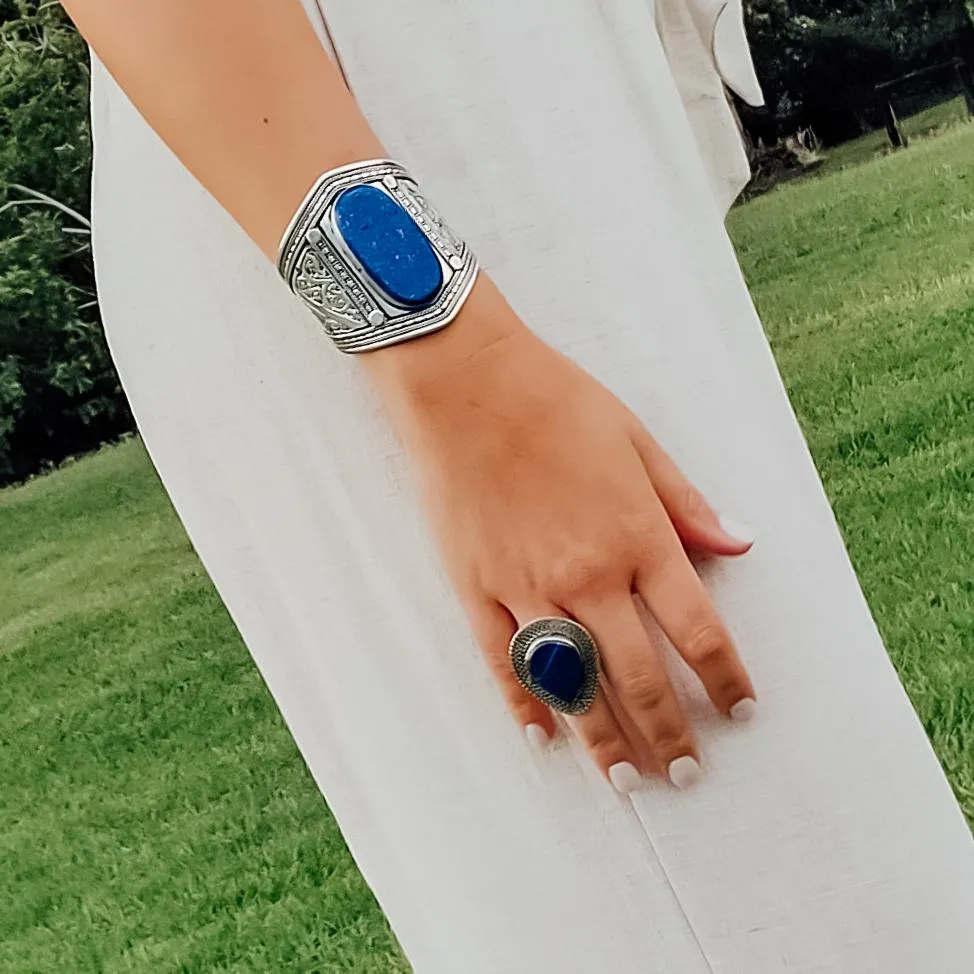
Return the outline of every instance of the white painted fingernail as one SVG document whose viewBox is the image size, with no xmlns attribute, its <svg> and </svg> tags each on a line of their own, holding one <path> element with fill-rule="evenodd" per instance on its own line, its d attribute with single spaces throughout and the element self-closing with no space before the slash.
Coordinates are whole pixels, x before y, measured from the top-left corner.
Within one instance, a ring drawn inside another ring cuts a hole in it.
<svg viewBox="0 0 974 974">
<path fill-rule="evenodd" d="M 681 790 L 687 789 L 697 782 L 701 774 L 701 770 L 697 761 L 692 756 L 683 756 L 669 763 L 667 771 L 669 779 L 675 787 Z"/>
<path fill-rule="evenodd" d="M 543 726 L 537 723 L 531 723 L 524 728 L 525 735 L 530 746 L 535 752 L 540 754 L 545 752 L 550 741 L 549 735 Z"/>
<path fill-rule="evenodd" d="M 756 712 L 756 702 L 751 698 L 746 697 L 740 700 L 729 709 L 730 717 L 735 721 L 743 723 L 751 720 Z"/>
<path fill-rule="evenodd" d="M 608 771 L 609 779 L 616 790 L 622 794 L 627 794 L 640 788 L 643 783 L 643 779 L 634 765 L 629 762 L 623 761 L 612 765 Z"/>
<path fill-rule="evenodd" d="M 719 523 L 722 530 L 736 540 L 746 544 L 753 544 L 755 539 L 754 531 L 744 523 L 733 518 L 721 515 L 719 518 Z"/>
</svg>

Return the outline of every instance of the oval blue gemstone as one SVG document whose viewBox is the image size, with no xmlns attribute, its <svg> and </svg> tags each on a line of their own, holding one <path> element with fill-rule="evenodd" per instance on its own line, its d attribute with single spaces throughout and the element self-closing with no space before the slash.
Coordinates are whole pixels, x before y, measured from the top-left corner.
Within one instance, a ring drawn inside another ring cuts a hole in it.
<svg viewBox="0 0 974 974">
<path fill-rule="evenodd" d="M 375 283 L 393 300 L 401 304 L 421 307 L 431 303 L 443 284 L 442 268 L 431 245 L 411 216 L 391 197 L 374 186 L 363 185 L 350 188 L 340 193 L 334 205 L 335 223 L 345 243 Z"/>
<path fill-rule="evenodd" d="M 582 688 L 585 676 L 584 664 L 580 655 L 572 646 L 556 641 L 541 643 L 532 653 L 528 662 L 530 675 L 536 684 L 566 703 L 573 702 Z"/>
</svg>

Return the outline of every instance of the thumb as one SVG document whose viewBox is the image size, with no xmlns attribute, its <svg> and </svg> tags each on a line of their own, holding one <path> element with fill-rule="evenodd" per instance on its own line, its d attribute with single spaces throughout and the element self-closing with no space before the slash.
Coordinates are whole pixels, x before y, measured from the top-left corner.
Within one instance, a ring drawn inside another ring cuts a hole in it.
<svg viewBox="0 0 974 974">
<path fill-rule="evenodd" d="M 708 503 L 702 494 L 684 475 L 651 435 L 640 425 L 631 433 L 631 439 L 653 486 L 684 546 L 690 548 L 718 555 L 732 556 L 746 553 L 754 543 L 753 533 L 741 521 L 717 514 Z"/>
</svg>

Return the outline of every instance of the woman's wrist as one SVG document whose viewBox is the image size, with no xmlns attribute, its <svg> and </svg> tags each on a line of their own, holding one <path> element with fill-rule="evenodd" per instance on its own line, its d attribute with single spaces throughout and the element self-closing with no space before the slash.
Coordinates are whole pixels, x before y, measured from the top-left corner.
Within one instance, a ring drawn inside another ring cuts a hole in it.
<svg viewBox="0 0 974 974">
<path fill-rule="evenodd" d="M 485 368 L 515 339 L 528 332 L 527 327 L 516 314 L 489 278 L 482 271 L 468 297 L 452 322 L 437 331 L 358 355 L 363 367 L 385 400 L 409 406 L 438 396 L 438 389 L 453 385 L 457 375 Z"/>
</svg>

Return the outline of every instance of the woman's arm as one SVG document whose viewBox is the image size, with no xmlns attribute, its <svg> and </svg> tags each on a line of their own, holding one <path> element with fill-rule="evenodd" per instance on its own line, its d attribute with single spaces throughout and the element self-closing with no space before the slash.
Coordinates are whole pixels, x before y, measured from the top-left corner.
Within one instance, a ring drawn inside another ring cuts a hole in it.
<svg viewBox="0 0 974 974">
<path fill-rule="evenodd" d="M 324 170 L 363 159 L 384 156 L 382 146 L 358 110 L 339 73 L 319 41 L 300 4 L 291 0 L 150 0 L 120 3 L 109 0 L 68 0 L 63 5 L 133 103 L 184 164 L 274 261 L 283 229 L 317 176 Z"/>
<path fill-rule="evenodd" d="M 618 699 L 618 715 L 601 693 L 590 712 L 572 722 L 601 768 L 622 791 L 633 787 L 636 770 L 669 769 L 679 784 L 695 766 L 695 740 L 662 664 L 638 618 L 632 592 L 642 597 L 667 635 L 697 672 L 717 707 L 727 715 L 754 692 L 727 632 L 685 554 L 683 544 L 722 554 L 742 554 L 750 543 L 732 537 L 629 410 L 586 372 L 545 344 L 522 323 L 483 273 L 454 322 L 436 332 L 356 356 L 379 390 L 414 465 L 427 511 L 457 593 L 517 720 L 552 734 L 551 713 L 515 681 L 506 648 L 515 627 L 541 615 L 574 615 L 597 636 L 607 679 Z M 273 261 L 283 229 L 318 174 L 339 165 L 386 155 L 316 36 L 298 0 L 64 0 L 64 5 L 94 50 L 156 132 Z"/>
</svg>

